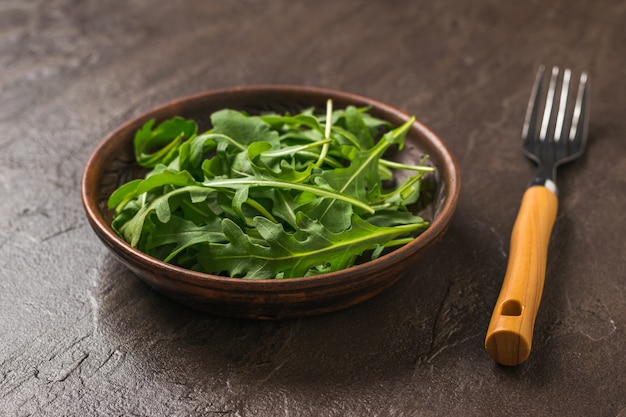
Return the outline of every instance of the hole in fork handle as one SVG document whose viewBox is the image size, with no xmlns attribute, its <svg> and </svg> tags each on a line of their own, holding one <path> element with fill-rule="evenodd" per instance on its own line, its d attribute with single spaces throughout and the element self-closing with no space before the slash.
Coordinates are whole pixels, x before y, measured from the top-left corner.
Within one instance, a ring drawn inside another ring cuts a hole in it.
<svg viewBox="0 0 626 417">
<path fill-rule="evenodd" d="M 502 305 L 501 310 L 501 314 L 505 316 L 521 316 L 523 309 L 523 307 L 520 301 L 513 299 L 505 301 Z"/>
</svg>

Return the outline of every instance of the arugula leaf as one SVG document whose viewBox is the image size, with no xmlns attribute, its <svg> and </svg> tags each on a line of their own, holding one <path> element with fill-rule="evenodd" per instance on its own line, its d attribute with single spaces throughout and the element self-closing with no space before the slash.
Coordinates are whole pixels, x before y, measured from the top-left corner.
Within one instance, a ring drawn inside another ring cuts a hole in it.
<svg viewBox="0 0 626 417">
<path fill-rule="evenodd" d="M 171 198 L 184 194 L 188 194 L 193 201 L 197 202 L 207 198 L 213 190 L 197 186 L 188 186 L 180 188 L 176 188 L 161 195 L 153 199 L 149 204 L 143 205 L 141 207 L 134 216 L 123 224 L 118 226 L 117 231 L 132 246 L 136 247 L 141 239 L 145 221 L 147 217 L 153 213 L 156 214 L 160 222 L 166 223 L 170 220 L 172 212 Z"/>
<path fill-rule="evenodd" d="M 108 201 L 108 207 L 112 208 L 117 206 L 118 208 L 123 207 L 124 203 L 155 188 L 168 185 L 173 186 L 177 186 L 196 185 L 197 183 L 193 177 L 186 171 L 174 171 L 165 169 L 157 173 L 152 172 L 148 177 L 142 180 L 134 180 L 119 187 L 110 197 Z"/>
<path fill-rule="evenodd" d="M 369 149 L 374 146 L 373 138 L 369 128 L 366 124 L 362 116 L 363 114 L 357 110 L 355 106 L 348 106 L 345 111 L 346 125 L 347 132 L 351 132 L 358 140 L 360 149 Z"/>
<path fill-rule="evenodd" d="M 308 114 L 300 114 L 292 116 L 290 115 L 279 115 L 269 114 L 260 116 L 259 119 L 271 126 L 274 129 L 278 131 L 283 130 L 290 132 L 303 126 L 318 132 L 323 133 L 324 130 L 319 120 L 315 116 Z"/>
<path fill-rule="evenodd" d="M 252 222 L 263 239 L 263 244 L 253 240 L 235 223 L 227 219 L 223 220 L 223 231 L 230 243 L 206 245 L 201 248 L 200 264 L 209 272 L 218 274 L 226 272 L 232 276 L 247 278 L 274 278 L 278 275 L 294 277 L 305 276 L 315 272 L 316 267 L 335 270 L 348 268 L 365 250 L 373 250 L 398 236 L 406 234 L 422 227 L 419 223 L 392 227 L 380 227 L 370 224 L 354 214 L 351 228 L 340 233 L 333 233 L 320 222 L 300 214 L 298 220 L 298 233 L 287 233 L 282 226 L 262 217 L 255 217 Z"/>
<path fill-rule="evenodd" d="M 358 149 L 349 167 L 326 171 L 320 174 L 329 185 L 339 193 L 351 195 L 361 201 L 368 201 L 368 192 L 373 189 L 377 189 L 380 182 L 378 167 L 379 160 L 387 149 L 395 144 L 402 148 L 406 133 L 414 121 L 413 117 L 401 126 L 387 133 L 375 146 L 368 150 Z M 350 227 L 350 220 L 338 222 L 342 217 L 337 217 L 337 210 L 343 211 L 343 207 L 331 210 L 339 199 L 334 200 L 328 200 L 315 209 L 315 214 L 323 223 L 329 218 L 327 225 L 335 232 Z"/>
<path fill-rule="evenodd" d="M 349 195 L 338 192 L 334 189 L 329 187 L 324 187 L 324 184 L 319 184 L 313 185 L 294 183 L 287 181 L 271 180 L 251 178 L 235 178 L 233 179 L 220 179 L 203 182 L 204 187 L 216 189 L 238 189 L 244 187 L 256 187 L 279 188 L 310 193 L 333 202 L 338 201 L 342 201 L 358 207 L 367 212 L 374 213 L 374 210 L 366 203 L 354 198 Z"/>
<path fill-rule="evenodd" d="M 333 271 L 349 267 L 367 251 L 375 259 L 386 249 L 405 244 L 428 225 L 427 221 L 413 214 L 408 207 L 420 200 L 422 177 L 435 168 L 425 166 L 426 158 L 418 165 L 398 163 L 383 158 L 389 148 L 403 149 L 406 135 L 414 119 L 394 128 L 387 122 L 371 116 L 366 108 L 349 107 L 333 111 L 330 99 L 325 114 L 316 114 L 312 107 L 294 115 L 270 113 L 256 116 L 229 109 L 220 110 L 211 115 L 212 128 L 200 134 L 196 122 L 177 117 L 156 125 L 152 119 L 136 132 L 134 143 L 136 158 L 140 165 L 151 169 L 144 178 L 128 182 L 113 192 L 108 201 L 108 208 L 116 210 L 112 225 L 117 233 L 133 246 L 152 256 L 193 270 L 253 279 L 299 277 Z M 399 170 L 411 174 L 398 184 L 390 186 L 386 182 Z"/>
<path fill-rule="evenodd" d="M 154 254 L 158 256 L 158 250 L 167 247 L 165 252 L 161 251 L 164 261 L 169 262 L 181 252 L 193 246 L 205 243 L 223 243 L 228 241 L 222 230 L 220 217 L 212 217 L 209 222 L 200 226 L 191 221 L 178 216 L 172 216 L 168 222 L 155 224 L 155 228 L 148 236 L 145 244 L 142 249 L 149 254 Z"/>
<path fill-rule="evenodd" d="M 180 117 L 175 117 L 159 124 L 156 128 L 152 128 L 155 122 L 153 119 L 144 124 L 142 128 L 137 131 L 134 140 L 134 148 L 137 161 L 140 166 L 151 168 L 159 164 L 166 164 L 175 156 L 177 148 L 183 140 L 192 137 L 197 132 L 197 126 L 195 122 L 190 120 L 186 120 Z M 158 150 L 151 153 L 149 151 L 158 147 Z"/>
<path fill-rule="evenodd" d="M 229 109 L 225 109 L 213 113 L 211 117 L 214 132 L 234 139 L 240 146 L 244 146 L 256 141 L 261 141 L 270 143 L 273 145 L 278 145 L 278 133 L 270 129 L 270 126 L 258 117 L 246 116 L 244 113 Z"/>
</svg>

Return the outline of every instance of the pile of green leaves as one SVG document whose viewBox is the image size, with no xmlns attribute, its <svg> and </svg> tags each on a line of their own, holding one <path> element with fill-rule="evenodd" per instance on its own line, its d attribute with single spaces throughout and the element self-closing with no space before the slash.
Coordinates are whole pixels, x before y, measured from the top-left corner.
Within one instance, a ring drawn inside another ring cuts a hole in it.
<svg viewBox="0 0 626 417">
<path fill-rule="evenodd" d="M 413 214 L 406 208 L 418 200 L 422 175 L 434 169 L 423 165 L 406 165 L 383 159 L 385 152 L 392 147 L 402 149 L 407 132 L 415 119 L 394 128 L 384 121 L 371 116 L 366 109 L 351 107 L 334 111 L 330 99 L 325 114 L 316 114 L 313 108 L 298 114 L 275 114 L 251 115 L 228 108 L 211 114 L 212 129 L 199 134 L 196 121 L 176 117 L 158 124 L 151 120 L 135 133 L 134 145 L 137 162 L 149 171 L 145 177 L 125 183 L 111 195 L 107 205 L 116 211 L 112 226 L 116 232 L 134 247 L 156 258 L 193 270 L 234 277 L 262 279 L 306 276 L 348 268 L 363 254 L 376 259 L 385 249 L 404 245 L 429 224 L 420 217 Z M 394 170 L 410 172 L 401 183 L 393 184 Z"/>
</svg>

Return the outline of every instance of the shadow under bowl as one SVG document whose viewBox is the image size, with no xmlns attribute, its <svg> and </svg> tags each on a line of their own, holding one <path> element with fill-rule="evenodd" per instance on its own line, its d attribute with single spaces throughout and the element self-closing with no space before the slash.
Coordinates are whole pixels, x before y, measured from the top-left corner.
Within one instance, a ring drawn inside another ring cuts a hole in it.
<svg viewBox="0 0 626 417">
<path fill-rule="evenodd" d="M 214 111 L 229 108 L 256 113 L 267 111 L 282 112 L 293 112 L 312 107 L 323 110 L 329 98 L 333 100 L 334 109 L 349 106 L 368 107 L 371 114 L 399 126 L 411 117 L 386 104 L 351 93 L 315 87 L 279 85 L 260 85 L 228 88 L 206 92 L 175 100 L 155 108 L 126 122 L 109 134 L 94 151 L 85 168 L 82 184 L 82 201 L 89 222 L 96 234 L 118 259 L 147 284 L 159 292 L 182 304 L 223 316 L 262 319 L 276 319 L 316 315 L 331 312 L 360 303 L 378 294 L 402 278 L 406 271 L 445 231 L 456 209 L 460 186 L 459 174 L 455 161 L 443 141 L 429 129 L 418 121 L 413 124 L 407 135 L 405 149 L 391 157 L 401 162 L 415 163 L 425 154 L 437 171 L 424 177 L 433 191 L 432 200 L 417 213 L 430 222 L 430 226 L 411 242 L 377 258 L 340 271 L 308 277 L 266 280 L 253 280 L 220 276 L 196 272 L 163 262 L 145 254 L 129 245 L 114 232 L 111 226 L 113 214 L 106 205 L 109 196 L 119 185 L 143 175 L 143 171 L 135 162 L 133 146 L 134 133 L 147 121 L 154 118 L 158 122 L 177 116 L 197 120 L 201 131 L 210 127 L 209 117 Z"/>
</svg>

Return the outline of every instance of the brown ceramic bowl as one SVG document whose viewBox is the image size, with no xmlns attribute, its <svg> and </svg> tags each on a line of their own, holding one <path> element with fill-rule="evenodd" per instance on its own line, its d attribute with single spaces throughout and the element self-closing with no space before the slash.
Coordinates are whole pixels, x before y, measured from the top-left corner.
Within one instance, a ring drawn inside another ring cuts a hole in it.
<svg viewBox="0 0 626 417">
<path fill-rule="evenodd" d="M 176 116 L 192 118 L 199 122 L 201 128 L 208 128 L 208 116 L 215 111 L 226 107 L 254 112 L 267 111 L 295 111 L 313 106 L 324 110 L 328 97 L 333 100 L 335 109 L 350 105 L 369 106 L 373 115 L 399 126 L 408 119 L 408 115 L 380 102 L 349 93 L 313 87 L 272 85 L 240 87 L 211 91 L 176 100 L 149 111 L 121 125 L 102 141 L 87 163 L 82 182 L 82 198 L 87 217 L 96 234 L 115 255 L 142 280 L 159 292 L 183 304 L 220 315 L 249 318 L 272 319 L 315 315 L 341 309 L 364 301 L 376 295 L 399 280 L 424 251 L 443 234 L 456 208 L 460 185 L 458 170 L 453 158 L 440 138 L 419 122 L 414 124 L 407 136 L 405 149 L 395 157 L 401 161 L 418 161 L 422 155 L 428 154 L 437 171 L 427 177 L 434 190 L 433 201 L 418 213 L 431 222 L 431 226 L 410 243 L 378 258 L 340 271 L 309 277 L 274 280 L 248 280 L 198 273 L 162 262 L 131 247 L 114 232 L 110 225 L 112 214 L 106 207 L 106 201 L 115 188 L 141 174 L 134 161 L 133 146 L 134 132 L 148 120 L 154 118 L 159 121 Z"/>
</svg>

